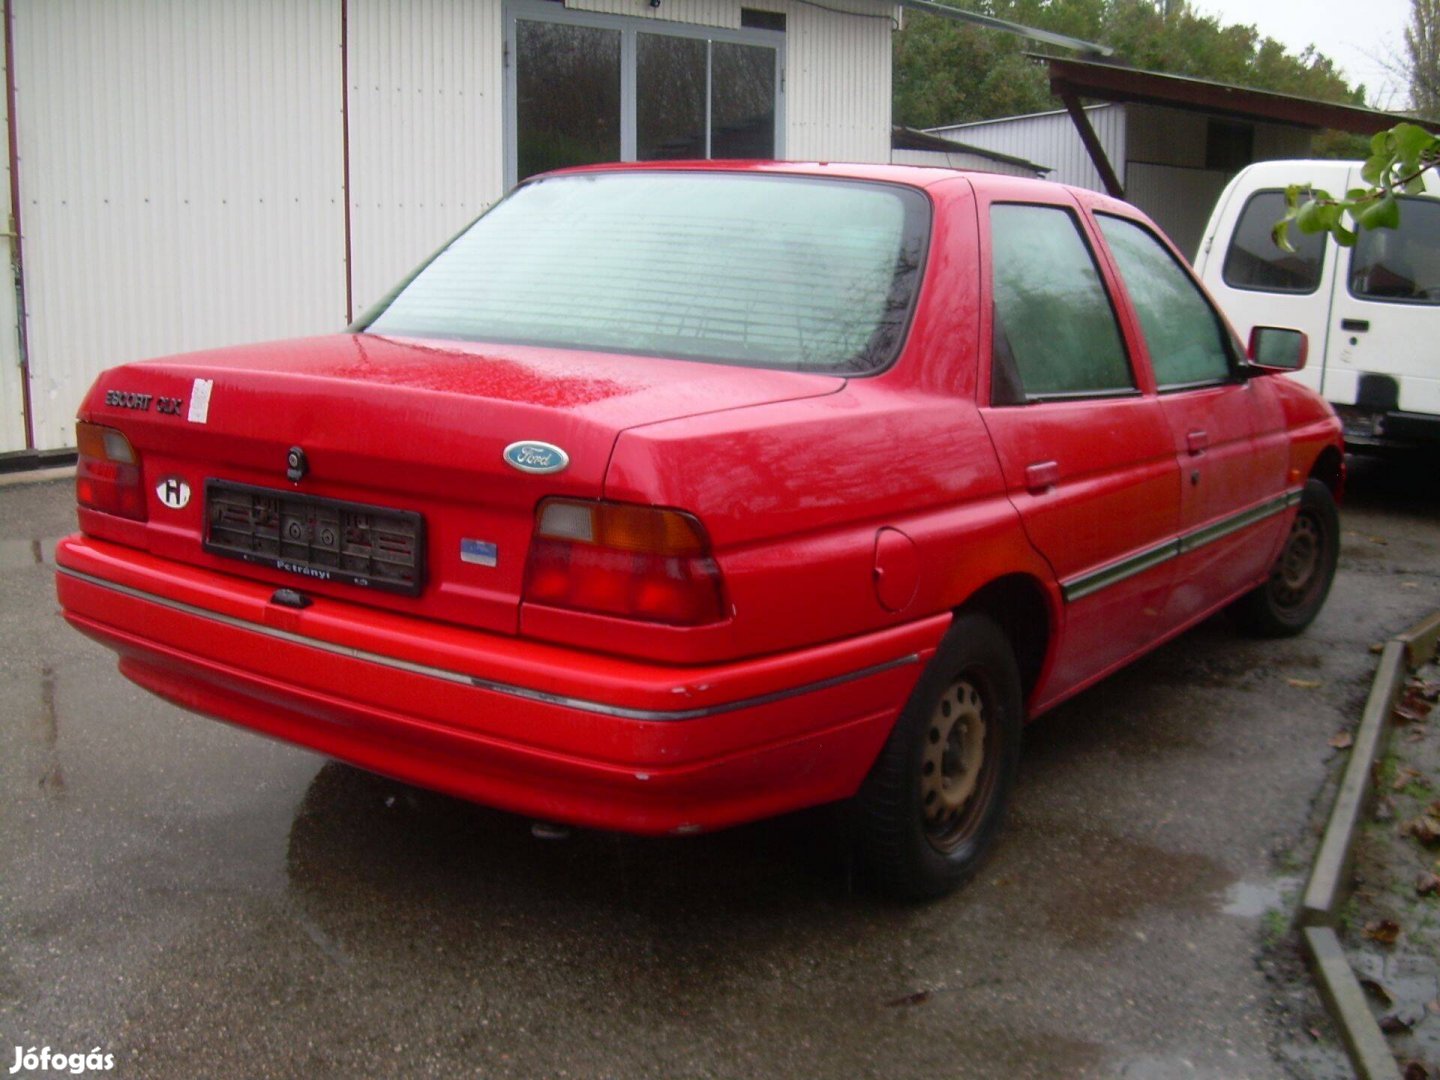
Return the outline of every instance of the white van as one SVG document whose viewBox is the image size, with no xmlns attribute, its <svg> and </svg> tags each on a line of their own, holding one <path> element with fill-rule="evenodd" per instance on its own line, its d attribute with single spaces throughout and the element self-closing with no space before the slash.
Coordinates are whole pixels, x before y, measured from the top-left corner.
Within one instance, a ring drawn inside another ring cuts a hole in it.
<svg viewBox="0 0 1440 1080">
<path fill-rule="evenodd" d="M 1305 183 L 1338 194 L 1362 185 L 1359 162 L 1292 160 L 1256 163 L 1242 170 L 1223 191 L 1208 223 L 1194 264 L 1197 272 L 1245 341 L 1255 324 L 1299 328 L 1310 338 L 1308 366 L 1293 376 L 1320 392 L 1341 414 L 1347 446 L 1353 449 L 1440 447 L 1440 184 L 1431 170 L 1426 195 L 1401 198 L 1401 228 L 1362 231 L 1355 248 L 1345 249 L 1324 234 L 1307 235 L 1292 226 L 1289 237 L 1296 250 L 1291 254 L 1274 246 L 1270 230 L 1285 215 L 1284 189 L 1292 183 Z"/>
</svg>

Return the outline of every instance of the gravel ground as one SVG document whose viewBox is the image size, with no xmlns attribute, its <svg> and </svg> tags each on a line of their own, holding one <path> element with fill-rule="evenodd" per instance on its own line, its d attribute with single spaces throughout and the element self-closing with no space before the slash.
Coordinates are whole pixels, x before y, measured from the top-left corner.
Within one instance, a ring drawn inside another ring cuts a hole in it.
<svg viewBox="0 0 1440 1080">
<path fill-rule="evenodd" d="M 1440 1078 L 1440 716 L 1429 701 L 1440 691 L 1440 665 L 1431 663 L 1410 680 L 1397 713 L 1388 751 L 1379 768 L 1377 796 L 1371 819 L 1362 829 L 1356 854 L 1356 889 L 1344 914 L 1343 937 L 1352 964 L 1370 996 L 1373 1011 L 1388 1035 L 1406 1080 Z"/>
</svg>

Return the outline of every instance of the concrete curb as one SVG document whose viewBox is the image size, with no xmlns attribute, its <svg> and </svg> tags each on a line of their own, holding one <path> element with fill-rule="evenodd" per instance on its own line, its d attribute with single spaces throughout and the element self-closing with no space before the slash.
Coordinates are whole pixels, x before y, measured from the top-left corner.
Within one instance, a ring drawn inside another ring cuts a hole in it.
<svg viewBox="0 0 1440 1080">
<path fill-rule="evenodd" d="M 1440 638 L 1439 611 L 1388 641 L 1385 645 L 1342 780 L 1323 835 L 1297 917 L 1311 970 L 1326 1004 L 1340 1031 L 1353 1067 L 1361 1080 L 1400 1080 L 1400 1071 L 1342 948 L 1334 928 L 1347 892 L 1356 832 L 1373 785 L 1375 764 L 1381 759 L 1389 739 L 1392 711 L 1407 673 L 1433 657 Z"/>
</svg>

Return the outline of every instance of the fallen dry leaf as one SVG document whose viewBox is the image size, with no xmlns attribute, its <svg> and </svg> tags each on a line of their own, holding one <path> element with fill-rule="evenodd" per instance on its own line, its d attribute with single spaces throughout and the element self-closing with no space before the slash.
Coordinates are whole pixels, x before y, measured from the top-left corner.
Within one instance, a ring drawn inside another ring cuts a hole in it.
<svg viewBox="0 0 1440 1080">
<path fill-rule="evenodd" d="M 1340 732 L 1333 736 L 1328 740 L 1328 744 L 1332 747 L 1338 749 L 1346 749 L 1353 745 L 1353 736 L 1348 732 Z"/>
<path fill-rule="evenodd" d="M 1424 844 L 1432 844 L 1440 842 L 1440 819 L 1430 814 L 1425 814 L 1404 823 L 1401 828 L 1401 832 L 1412 836 Z"/>
<path fill-rule="evenodd" d="M 886 1007 L 894 1007 L 913 1006 L 923 1004 L 931 998 L 931 990 L 921 990 L 886 1002 Z"/>
<path fill-rule="evenodd" d="M 1411 681 L 1410 685 L 1414 692 L 1426 700 L 1432 702 L 1440 701 L 1440 680 L 1426 680 L 1416 679 Z"/>
<path fill-rule="evenodd" d="M 1400 792 L 1412 782 L 1421 778 L 1423 774 L 1418 770 L 1409 766 L 1400 766 L 1397 770 L 1391 786 L 1393 791 Z"/>
<path fill-rule="evenodd" d="M 1416 893 L 1422 896 L 1440 894 L 1440 875 L 1429 872 L 1422 872 L 1416 878 L 1415 885 Z"/>
<path fill-rule="evenodd" d="M 1389 1014 L 1380 1018 L 1378 1022 L 1381 1030 L 1387 1034 L 1402 1034 L 1407 1033 L 1413 1028 L 1413 1023 L 1394 1014 Z"/>
<path fill-rule="evenodd" d="M 1412 1060 L 1405 1065 L 1402 1074 L 1403 1080 L 1430 1080 L 1431 1075 L 1427 1067 L 1421 1062 Z"/>
<path fill-rule="evenodd" d="M 1369 992 L 1386 1007 L 1394 1005 L 1394 997 L 1380 982 L 1372 978 L 1360 978 L 1359 983 L 1363 989 Z"/>
<path fill-rule="evenodd" d="M 1384 537 L 1376 535 L 1372 535 L 1367 538 L 1371 543 L 1384 546 L 1388 546 L 1388 539 Z"/>
<path fill-rule="evenodd" d="M 1284 680 L 1290 686 L 1299 689 L 1315 689 L 1319 688 L 1324 684 L 1319 680 L 1314 680 L 1289 677 Z"/>
<path fill-rule="evenodd" d="M 1378 943 L 1386 945 L 1393 945 L 1398 939 L 1400 932 L 1400 926 L 1392 920 L 1384 919 L 1372 921 L 1366 924 L 1363 931 L 1365 937 Z"/>
<path fill-rule="evenodd" d="M 1426 721 L 1432 710 L 1431 704 L 1417 695 L 1408 695 L 1394 707 L 1393 712 L 1396 719 L 1402 722 L 1419 723 Z"/>
<path fill-rule="evenodd" d="M 1376 800 L 1372 813 L 1372 819 L 1378 822 L 1388 823 L 1395 819 L 1395 808 L 1393 800 L 1387 796 L 1382 796 Z"/>
<path fill-rule="evenodd" d="M 1386 644 L 1382 642 L 1374 642 L 1369 647 L 1369 652 L 1373 654 L 1379 654 L 1383 652 Z"/>
</svg>

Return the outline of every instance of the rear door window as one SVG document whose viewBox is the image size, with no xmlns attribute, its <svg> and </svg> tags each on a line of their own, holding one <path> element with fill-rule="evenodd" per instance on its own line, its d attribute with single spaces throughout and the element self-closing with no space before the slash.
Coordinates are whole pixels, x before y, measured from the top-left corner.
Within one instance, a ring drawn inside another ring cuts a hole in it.
<svg viewBox="0 0 1440 1080">
<path fill-rule="evenodd" d="M 1288 253 L 1275 244 L 1271 234 L 1274 226 L 1286 213 L 1284 192 L 1277 190 L 1259 191 L 1251 196 L 1242 210 L 1225 256 L 1222 272 L 1223 281 L 1233 288 L 1254 291 L 1300 294 L 1314 293 L 1320 283 L 1326 239 L 1325 234 L 1305 234 L 1296 229 L 1290 229 L 1289 239 L 1295 250 Z"/>
<path fill-rule="evenodd" d="M 994 294 L 992 402 L 1000 406 L 1049 398 L 1108 396 L 1138 392 L 1114 312 L 1091 251 L 1073 214 L 1063 208 L 1023 204 L 997 204 L 990 209 Z"/>
<path fill-rule="evenodd" d="M 1411 197 L 1400 199 L 1401 228 L 1397 229 L 1368 229 L 1361 232 L 1351 256 L 1349 287 L 1351 294 L 1360 299 L 1405 303 L 1440 305 L 1440 200 Z"/>
</svg>

